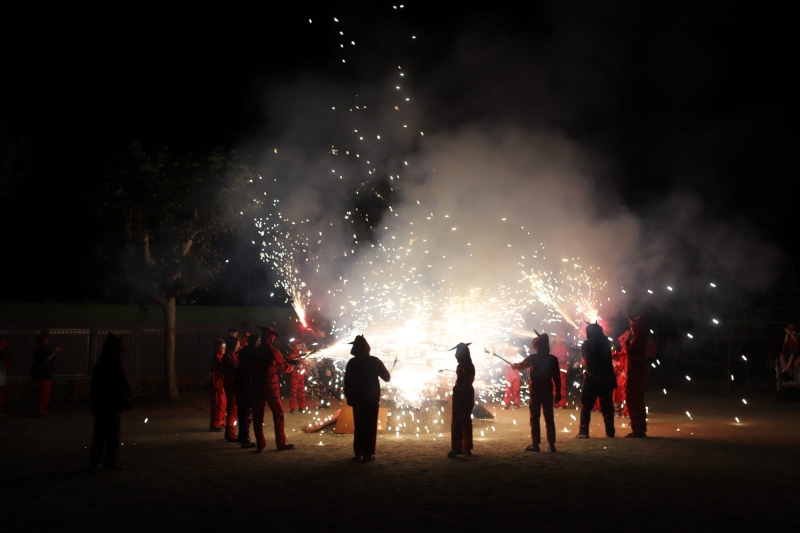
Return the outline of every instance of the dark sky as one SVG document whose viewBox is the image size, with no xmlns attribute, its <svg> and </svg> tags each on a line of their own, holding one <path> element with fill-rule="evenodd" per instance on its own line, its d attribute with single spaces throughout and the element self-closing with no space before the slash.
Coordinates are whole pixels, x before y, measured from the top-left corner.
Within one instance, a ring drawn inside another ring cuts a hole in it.
<svg viewBox="0 0 800 533">
<path fill-rule="evenodd" d="M 796 62 L 791 15 L 783 11 L 737 7 L 725 2 L 695 2 L 682 7 L 672 2 L 531 2 L 515 8 L 483 3 L 470 12 L 467 3 L 426 3 L 358 2 L 307 2 L 251 12 L 229 8 L 167 13 L 148 9 L 101 13 L 71 9 L 46 13 L 18 10 L 7 17 L 14 29 L 2 38 L 7 57 L 0 126 L 12 140 L 23 140 L 30 148 L 26 182 L 14 184 L 4 202 L 3 242 L 6 248 L 4 274 L 10 283 L 3 298 L 76 300 L 99 298 L 85 265 L 97 223 L 83 197 L 117 161 L 119 152 L 137 137 L 152 145 L 202 150 L 218 145 L 256 151 L 279 140 L 308 141 L 307 150 L 325 150 L 323 118 L 315 134 L 298 135 L 298 121 L 312 131 L 322 93 L 309 92 L 306 101 L 296 96 L 312 79 L 344 91 L 367 93 L 385 83 L 385 71 L 402 62 L 414 74 L 415 118 L 423 117 L 429 135 L 502 127 L 554 132 L 582 148 L 585 169 L 635 213 L 669 215 L 667 197 L 681 191 L 698 198 L 701 215 L 793 253 L 798 166 L 794 152 L 798 114 L 792 68 Z M 242 249 L 231 245 L 230 253 L 238 265 L 205 302 L 244 304 Z M 275 280 L 258 264 L 250 281 L 263 289 Z M 357 47 L 339 49 L 353 39 Z"/>
</svg>

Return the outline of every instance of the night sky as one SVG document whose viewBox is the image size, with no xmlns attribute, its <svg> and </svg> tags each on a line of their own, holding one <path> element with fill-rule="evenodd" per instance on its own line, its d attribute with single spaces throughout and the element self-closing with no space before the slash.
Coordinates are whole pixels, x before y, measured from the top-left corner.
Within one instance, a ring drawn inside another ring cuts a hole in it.
<svg viewBox="0 0 800 533">
<path fill-rule="evenodd" d="M 288 180 L 299 188 L 315 188 L 313 158 L 324 158 L 333 144 L 345 148 L 346 121 L 327 111 L 354 95 L 382 106 L 392 78 L 401 63 L 414 99 L 403 109 L 413 129 L 425 131 L 425 137 L 388 136 L 375 157 L 390 166 L 397 155 L 439 165 L 462 147 L 496 143 L 489 161 L 508 161 L 511 154 L 540 150 L 557 163 L 591 179 L 566 198 L 582 195 L 609 217 L 621 211 L 634 214 L 648 232 L 696 236 L 682 243 L 701 256 L 708 248 L 702 234 L 742 262 L 795 253 L 797 160 L 795 153 L 798 112 L 791 68 L 795 64 L 792 19 L 786 11 L 735 7 L 725 2 L 697 2 L 681 7 L 673 2 L 531 2 L 514 9 L 483 3 L 471 11 L 466 3 L 354 2 L 306 2 L 251 11 L 217 7 L 212 11 L 161 12 L 153 8 L 113 12 L 82 10 L 9 12 L 3 43 L 6 54 L 1 127 L 6 138 L 30 148 L 25 182 L 5 185 L 2 235 L 5 285 L 3 299 L 77 301 L 102 298 L 87 262 L 97 222 L 83 197 L 115 165 L 122 150 L 137 137 L 149 145 L 201 151 L 219 145 L 251 155 L 266 176 L 273 168 L 266 155 L 277 146 L 307 158 L 297 165 L 308 172 Z M 237 265 L 201 303 L 246 304 L 247 234 L 226 244 L 233 264 Z M 266 304 L 275 275 L 257 261 L 251 269 L 250 304 Z M 388 119 L 376 113 L 374 124 L 382 128 Z M 455 180 L 439 194 L 461 184 Z"/>
</svg>

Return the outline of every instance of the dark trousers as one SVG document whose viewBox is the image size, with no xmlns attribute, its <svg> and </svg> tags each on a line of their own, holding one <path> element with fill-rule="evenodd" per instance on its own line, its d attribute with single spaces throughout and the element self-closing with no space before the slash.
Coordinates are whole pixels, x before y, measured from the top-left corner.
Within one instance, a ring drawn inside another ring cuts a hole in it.
<svg viewBox="0 0 800 533">
<path fill-rule="evenodd" d="M 540 415 L 544 415 L 547 442 L 552 444 L 556 442 L 556 434 L 554 418 L 553 396 L 531 396 L 529 406 L 532 443 L 537 445 L 541 443 L 541 438 Z"/>
<path fill-rule="evenodd" d="M 598 397 L 600 401 L 600 406 L 605 428 L 606 435 L 612 438 L 615 434 L 614 420 L 613 389 L 614 391 L 612 380 L 599 380 L 591 376 L 585 376 L 582 389 L 580 412 L 580 420 L 579 433 L 588 435 L 590 421 L 592 410 Z"/>
<path fill-rule="evenodd" d="M 451 440 L 451 451 L 467 451 L 473 449 L 473 435 L 472 414 L 474 407 L 474 394 L 472 391 L 466 392 L 454 392 L 452 399 Z"/>
<path fill-rule="evenodd" d="M 359 457 L 370 456 L 375 454 L 377 435 L 377 429 L 379 409 L 379 404 L 369 404 L 363 405 L 353 406 L 354 438 L 353 442 L 354 456 Z"/>
<path fill-rule="evenodd" d="M 249 397 L 245 392 L 240 390 L 235 394 L 236 402 L 238 433 L 238 437 L 237 438 L 239 442 L 250 442 L 250 428 L 254 423 L 253 404 Z"/>
<path fill-rule="evenodd" d="M 94 430 L 90 452 L 90 463 L 93 465 L 99 465 L 104 463 L 106 467 L 112 467 L 117 465 L 120 445 L 121 423 L 121 416 L 118 412 L 102 413 L 95 416 L 94 425 Z"/>
</svg>

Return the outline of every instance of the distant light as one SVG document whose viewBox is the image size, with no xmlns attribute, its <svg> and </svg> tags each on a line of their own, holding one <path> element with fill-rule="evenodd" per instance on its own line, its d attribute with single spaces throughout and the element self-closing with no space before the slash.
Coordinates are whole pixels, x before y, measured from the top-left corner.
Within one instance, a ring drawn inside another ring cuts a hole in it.
<svg viewBox="0 0 800 533">
<path fill-rule="evenodd" d="M 710 283 L 710 286 L 715 288 L 717 286 L 713 283 Z"/>
<path fill-rule="evenodd" d="M 148 422 L 148 418 L 147 417 L 144 419 L 144 423 L 147 423 Z"/>
<path fill-rule="evenodd" d="M 687 381 L 691 381 L 690 375 L 689 377 L 687 374 L 686 379 Z"/>
<path fill-rule="evenodd" d="M 667 288 L 670 292 L 671 291 L 674 289 L 670 286 L 667 286 Z"/>
<path fill-rule="evenodd" d="M 692 334 L 688 333 L 687 332 L 687 336 L 690 338 L 693 338 Z"/>
<path fill-rule="evenodd" d="M 649 289 L 646 291 L 650 294 L 653 294 L 653 291 Z"/>
</svg>

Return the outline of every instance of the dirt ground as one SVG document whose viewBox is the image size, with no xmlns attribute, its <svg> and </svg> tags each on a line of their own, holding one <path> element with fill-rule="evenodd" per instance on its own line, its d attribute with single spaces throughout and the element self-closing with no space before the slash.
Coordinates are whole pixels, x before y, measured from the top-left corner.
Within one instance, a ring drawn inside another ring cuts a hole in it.
<svg viewBox="0 0 800 533">
<path fill-rule="evenodd" d="M 333 433 L 333 425 L 309 434 L 301 430 L 316 417 L 330 416 L 331 409 L 286 415 L 288 440 L 298 448 L 280 453 L 269 447 L 261 455 L 224 441 L 222 434 L 208 432 L 208 395 L 194 394 L 172 402 L 160 397 L 138 397 L 136 408 L 124 414 L 121 459 L 125 471 L 92 471 L 88 466 L 88 450 L 93 421 L 85 401 L 55 404 L 46 418 L 29 417 L 22 405 L 8 405 L 0 422 L 0 474 L 6 531 L 56 528 L 113 531 L 184 531 L 209 528 L 227 532 L 255 526 L 275 531 L 373 530 L 378 531 L 443 531 L 458 528 L 467 531 L 501 531 L 510 526 L 540 531 L 561 531 L 576 527 L 605 531 L 707 531 L 784 526 L 794 521 L 789 513 L 776 512 L 798 488 L 795 452 L 800 441 L 800 401 L 775 402 L 771 390 L 726 393 L 696 384 L 676 391 L 648 390 L 649 439 L 625 439 L 627 419 L 617 419 L 617 438 L 605 439 L 599 412 L 593 414 L 590 440 L 575 440 L 577 410 L 557 410 L 558 452 L 524 452 L 530 441 L 527 409 L 501 410 L 498 403 L 485 406 L 495 418 L 475 420 L 475 455 L 449 459 L 449 410 L 420 413 L 398 433 L 393 430 L 379 433 L 375 462 L 352 462 L 352 435 Z M 411 412 L 391 413 L 389 425 L 399 416 L 408 423 Z M 267 420 L 265 430 L 270 443 L 272 420 Z"/>
</svg>

